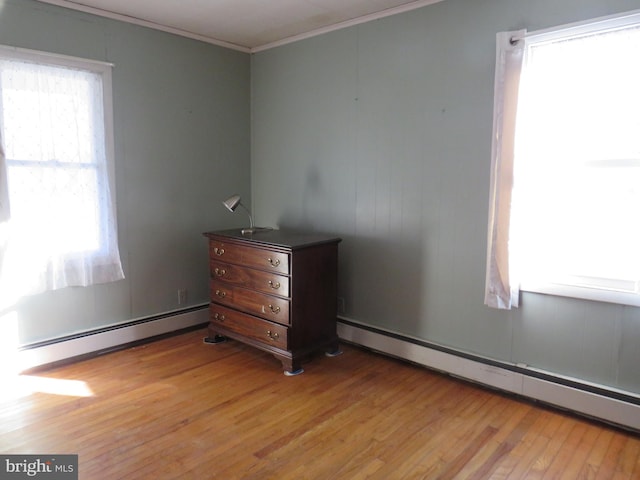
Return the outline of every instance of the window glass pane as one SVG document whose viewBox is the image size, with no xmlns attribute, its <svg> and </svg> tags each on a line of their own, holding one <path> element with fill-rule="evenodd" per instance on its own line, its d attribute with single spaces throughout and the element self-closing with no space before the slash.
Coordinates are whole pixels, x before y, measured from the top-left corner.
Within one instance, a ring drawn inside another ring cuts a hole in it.
<svg viewBox="0 0 640 480">
<path fill-rule="evenodd" d="M 640 207 L 640 64 L 640 28 L 634 27 L 531 45 L 527 55 L 520 96 L 517 134 L 512 231 L 517 264 L 524 283 L 554 282 L 625 291 L 636 291 L 640 274 L 640 224 L 637 220 Z"/>
<path fill-rule="evenodd" d="M 640 27 L 531 46 L 528 53 L 523 88 L 521 108 L 525 109 L 527 119 L 526 130 L 536 130 L 537 143 L 531 135 L 527 146 L 534 156 L 545 158 L 549 161 L 580 161 L 622 158 L 638 158 L 640 154 L 640 117 L 637 113 L 640 106 L 640 92 L 637 86 L 640 79 L 640 64 L 637 60 L 640 53 Z"/>
<path fill-rule="evenodd" d="M 112 152 L 110 92 L 111 74 L 109 66 L 84 60 L 0 47 L 0 134 L 5 148 L 11 213 L 8 223 L 9 238 L 0 267 L 0 291 L 12 297 L 70 286 L 82 286 L 114 281 L 124 278 L 118 250 L 116 224 L 108 175 Z"/>
<path fill-rule="evenodd" d="M 15 227 L 25 235 L 40 238 L 46 231 L 46 241 L 42 242 L 39 248 L 47 250 L 52 255 L 66 255 L 83 252 L 99 251 L 100 245 L 100 232 L 101 228 L 100 207 L 97 194 L 98 188 L 96 169 L 79 167 L 56 168 L 36 166 L 16 166 L 9 164 L 9 184 L 12 209 L 12 217 L 16 222 Z"/>
<path fill-rule="evenodd" d="M 9 61 L 1 73 L 3 118 L 11 120 L 4 122 L 4 132 L 5 155 L 10 159 L 32 161 L 59 161 L 79 163 L 96 163 L 94 144 L 103 143 L 102 134 L 102 94 L 99 75 L 74 69 L 39 65 L 26 62 Z"/>
</svg>

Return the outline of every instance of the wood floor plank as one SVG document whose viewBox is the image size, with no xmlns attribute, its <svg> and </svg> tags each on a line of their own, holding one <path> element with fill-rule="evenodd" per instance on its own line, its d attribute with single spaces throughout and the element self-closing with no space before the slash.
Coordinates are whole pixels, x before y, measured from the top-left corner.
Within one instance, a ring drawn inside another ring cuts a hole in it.
<svg viewBox="0 0 640 480">
<path fill-rule="evenodd" d="M 572 429 L 576 423 L 573 418 L 558 414 L 555 421 L 560 424 L 552 437 L 548 439 L 545 447 L 542 451 L 532 463 L 525 473 L 521 478 L 529 480 L 540 479 L 547 473 L 556 456 L 566 446 L 565 442 Z"/>
<path fill-rule="evenodd" d="M 629 439 L 624 435 L 620 435 L 615 433 L 608 447 L 597 473 L 597 478 L 606 479 L 613 478 L 620 462 L 620 456 L 626 444 Z"/>
<path fill-rule="evenodd" d="M 280 363 L 273 356 L 233 341 L 218 345 L 203 344 L 204 329 L 44 371 L 33 372 L 16 380 L 25 384 L 0 398 L 0 451 L 7 453 L 78 453 L 81 480 L 115 479 L 292 479 L 448 479 L 623 478 L 640 478 L 640 436 L 528 402 L 349 345 L 343 345 L 344 354 L 333 359 L 317 355 L 304 364 L 305 374 L 295 377 L 283 376 Z M 71 391 L 53 393 L 53 385 L 89 388 L 93 395 L 81 397 Z M 38 391 L 37 380 L 42 378 L 47 387 Z"/>
<path fill-rule="evenodd" d="M 557 419 L 557 415 L 545 409 L 542 412 L 538 421 L 527 434 L 521 443 L 512 451 L 510 456 L 500 467 L 494 475 L 496 479 L 527 479 L 527 473 L 542 453 L 551 440 L 556 434 L 561 424 Z"/>
<path fill-rule="evenodd" d="M 563 465 L 564 474 L 568 477 L 579 478 L 580 473 L 586 463 L 587 459 L 597 441 L 600 431 L 592 425 L 588 425 L 581 439 L 567 460 Z"/>
<path fill-rule="evenodd" d="M 507 422 L 501 425 L 494 437 L 492 437 L 485 447 L 479 451 L 465 467 L 461 472 L 461 476 L 476 479 L 488 478 L 490 473 L 494 471 L 505 459 L 535 422 L 540 414 L 540 410 L 530 406 L 522 411 L 523 415 L 515 415 Z"/>
<path fill-rule="evenodd" d="M 491 477 L 496 479 L 509 478 L 517 478 L 526 469 L 537 453 L 542 450 L 544 443 L 542 442 L 537 443 L 539 439 L 544 439 L 545 435 L 551 436 L 548 430 L 547 430 L 552 423 L 553 416 L 545 409 L 535 408 L 538 413 L 537 417 L 531 426 L 523 435 L 520 441 L 515 443 L 513 447 L 492 473 Z"/>
<path fill-rule="evenodd" d="M 576 450 L 587 430 L 587 425 L 584 423 L 576 423 L 572 428 L 563 444 L 563 448 L 558 451 L 550 464 L 548 469 L 543 476 L 543 480 L 554 478 L 558 469 L 566 470 L 568 462 Z"/>
<path fill-rule="evenodd" d="M 640 443 L 627 441 L 623 449 L 620 454 L 619 460 L 616 465 L 616 471 L 621 473 L 624 477 L 633 478 L 633 472 L 637 464 L 640 454 Z M 634 478 L 640 478 L 640 476 L 638 476 Z"/>
<path fill-rule="evenodd" d="M 415 478 L 421 471 L 429 468 L 424 463 L 426 457 L 434 458 L 432 454 L 442 448 L 443 442 L 450 441 L 451 435 L 441 435 L 445 431 L 451 432 L 452 424 L 444 425 L 448 417 L 436 409 L 428 409 L 421 415 L 420 410 L 408 405 L 396 415 L 395 407 L 388 418 L 395 421 L 396 425 L 389 429 L 389 435 L 382 437 L 376 434 L 378 441 L 375 445 L 377 450 L 371 450 L 384 464 L 377 473 L 382 478 L 391 478 L 395 476 L 402 478 Z M 450 394 L 457 389 L 447 390 L 443 395 L 433 396 L 425 402 L 432 405 L 446 399 L 448 412 L 458 411 L 464 401 L 464 396 Z M 365 425 L 361 436 L 366 439 L 368 426 Z M 411 422 L 416 415 L 420 415 L 421 422 Z M 411 428 L 406 427 L 411 424 Z"/>
<path fill-rule="evenodd" d="M 581 478 L 589 480 L 596 478 L 598 470 L 602 463 L 609 446 L 614 436 L 614 432 L 610 430 L 606 430 L 598 429 L 598 438 L 595 440 L 587 458 L 583 464 L 580 472 L 577 478 Z"/>
<path fill-rule="evenodd" d="M 384 450 L 381 454 L 386 460 L 386 464 L 380 471 L 381 478 L 392 478 L 395 474 L 402 478 L 436 478 L 439 472 L 444 469 L 448 462 L 443 459 L 443 451 L 457 451 L 457 445 L 464 443 L 461 438 L 473 436 L 483 426 L 470 415 L 471 411 L 476 409 L 469 405 L 465 405 L 467 397 L 463 394 L 450 397 L 447 403 L 447 415 L 435 409 L 431 411 L 423 424 L 418 424 L 411 434 L 397 450 L 386 449 L 386 444 L 380 445 Z M 487 411 L 490 411 L 492 399 L 486 396 L 480 404 L 487 407 Z M 399 457 L 398 451 L 403 452 Z"/>
</svg>

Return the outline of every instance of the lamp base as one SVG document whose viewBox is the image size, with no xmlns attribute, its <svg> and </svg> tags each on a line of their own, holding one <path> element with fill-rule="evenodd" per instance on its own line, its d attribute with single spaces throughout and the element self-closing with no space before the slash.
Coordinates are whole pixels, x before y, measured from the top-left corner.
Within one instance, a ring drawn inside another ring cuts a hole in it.
<svg viewBox="0 0 640 480">
<path fill-rule="evenodd" d="M 270 231 L 274 229 L 270 227 L 253 227 L 251 228 L 245 228 L 241 230 L 241 234 L 244 235 L 250 235 L 256 233 L 268 231 Z"/>
</svg>

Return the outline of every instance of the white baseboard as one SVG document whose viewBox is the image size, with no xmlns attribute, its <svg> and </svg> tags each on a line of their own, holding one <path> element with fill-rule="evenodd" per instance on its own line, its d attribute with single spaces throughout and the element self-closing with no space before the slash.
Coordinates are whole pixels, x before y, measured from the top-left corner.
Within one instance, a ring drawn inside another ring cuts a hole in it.
<svg viewBox="0 0 640 480">
<path fill-rule="evenodd" d="M 338 335 L 343 340 L 461 378 L 504 391 L 530 398 L 568 410 L 634 430 L 640 431 L 640 405 L 568 385 L 561 383 L 566 379 L 558 377 L 558 382 L 542 379 L 535 375 L 533 369 L 529 375 L 521 366 L 516 371 L 469 358 L 450 351 L 443 351 L 413 342 L 408 338 L 404 339 L 393 333 L 356 326 L 351 320 L 349 324 L 338 322 Z M 158 318 L 134 322 L 95 332 L 88 332 L 68 339 L 24 348 L 17 352 L 14 365 L 19 371 L 23 371 L 89 354 L 107 350 L 141 340 L 206 323 L 208 319 L 208 309 L 204 306 L 189 311 L 163 315 Z M 624 391 L 625 396 L 637 398 L 640 402 L 640 396 Z M 580 380 L 570 379 L 571 384 L 579 384 Z"/>
<path fill-rule="evenodd" d="M 589 385 L 576 379 L 557 378 L 558 382 L 543 379 L 535 375 L 541 373 L 533 370 L 528 375 L 526 367 L 517 366 L 517 371 L 505 367 L 497 366 L 495 360 L 491 364 L 483 363 L 481 357 L 475 360 L 466 355 L 456 355 L 452 350 L 443 351 L 413 342 L 396 334 L 378 329 L 359 327 L 349 320 L 349 324 L 338 322 L 338 335 L 342 340 L 369 348 L 373 350 L 428 367 L 442 372 L 487 386 L 540 401 L 557 407 L 638 431 L 640 427 L 640 404 L 626 401 L 589 391 Z M 637 398 L 640 402 L 640 396 L 625 391 L 623 396 Z M 563 381 L 572 385 L 584 384 L 585 389 L 577 388 L 563 383 Z M 546 377 L 550 379 L 554 376 L 545 372 Z M 600 390 L 606 390 L 606 387 L 599 386 Z"/>
<path fill-rule="evenodd" d="M 143 319 L 104 329 L 93 332 L 88 332 L 58 341 L 44 342 L 44 344 L 24 347 L 17 352 L 14 365 L 19 372 L 89 354 L 112 349 L 134 342 L 198 325 L 208 322 L 208 310 L 205 305 L 184 311 L 171 312 L 149 319 Z"/>
</svg>

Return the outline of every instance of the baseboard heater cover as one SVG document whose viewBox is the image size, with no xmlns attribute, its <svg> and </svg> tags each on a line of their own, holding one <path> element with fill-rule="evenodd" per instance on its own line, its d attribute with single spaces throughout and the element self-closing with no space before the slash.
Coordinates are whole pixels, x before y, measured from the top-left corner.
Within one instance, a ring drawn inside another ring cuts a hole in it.
<svg viewBox="0 0 640 480">
<path fill-rule="evenodd" d="M 54 339 L 22 346 L 16 354 L 17 366 L 18 371 L 24 371 L 69 360 L 75 358 L 107 351 L 123 346 L 180 330 L 206 324 L 208 320 L 208 304 L 206 304 L 147 317 Z"/>
<path fill-rule="evenodd" d="M 554 375 L 525 367 L 508 364 L 420 341 L 391 332 L 361 324 L 351 320 L 340 318 L 338 324 L 338 336 L 343 340 L 385 354 L 415 363 L 441 372 L 493 388 L 535 400 L 628 429 L 640 432 L 640 397 L 631 393 L 613 390 Z"/>
</svg>

